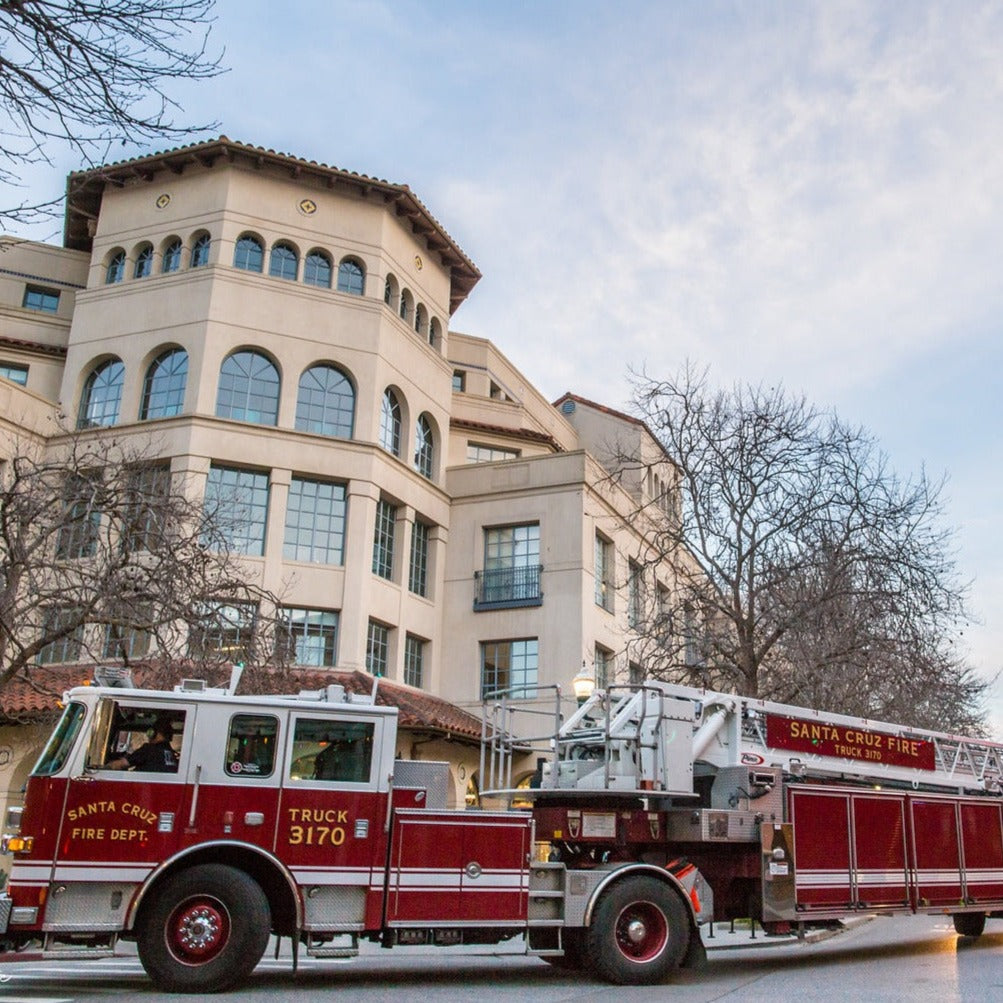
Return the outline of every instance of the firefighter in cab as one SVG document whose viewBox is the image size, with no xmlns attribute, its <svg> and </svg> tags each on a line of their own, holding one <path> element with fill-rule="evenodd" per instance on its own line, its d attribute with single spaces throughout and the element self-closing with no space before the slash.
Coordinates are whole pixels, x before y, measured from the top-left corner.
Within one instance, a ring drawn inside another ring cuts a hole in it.
<svg viewBox="0 0 1003 1003">
<path fill-rule="evenodd" d="M 179 756 L 172 746 L 171 741 L 173 734 L 173 719 L 168 715 L 159 715 L 153 725 L 151 738 L 145 743 L 134 750 L 108 762 L 105 767 L 112 769 L 123 770 L 131 768 L 143 772 L 153 772 L 174 773 L 178 772 Z"/>
</svg>

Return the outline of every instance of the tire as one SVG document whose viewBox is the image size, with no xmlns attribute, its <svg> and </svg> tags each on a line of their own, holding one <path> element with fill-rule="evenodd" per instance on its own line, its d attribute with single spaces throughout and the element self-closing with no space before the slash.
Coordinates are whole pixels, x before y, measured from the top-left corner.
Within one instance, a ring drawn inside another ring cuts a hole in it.
<svg viewBox="0 0 1003 1003">
<path fill-rule="evenodd" d="M 262 956 L 269 938 L 271 921 L 268 902 L 259 885 L 241 870 L 218 864 L 203 864 L 175 874 L 152 893 L 153 899 L 141 918 L 137 938 L 139 956 L 145 970 L 158 987 L 165 992 L 212 993 L 227 989 L 251 973 Z"/>
<path fill-rule="evenodd" d="M 690 938 L 690 923 L 685 906 L 673 889 L 653 876 L 635 876 L 619 881 L 603 894 L 595 910 L 584 941 L 586 956 L 597 976 L 616 984 L 633 985 L 661 983 L 678 967 L 686 952 Z"/>
<path fill-rule="evenodd" d="M 964 913 L 954 914 L 952 918 L 956 932 L 961 936 L 974 938 L 980 936 L 984 930 L 987 917 L 985 913 L 973 912 L 975 913 Z"/>
</svg>

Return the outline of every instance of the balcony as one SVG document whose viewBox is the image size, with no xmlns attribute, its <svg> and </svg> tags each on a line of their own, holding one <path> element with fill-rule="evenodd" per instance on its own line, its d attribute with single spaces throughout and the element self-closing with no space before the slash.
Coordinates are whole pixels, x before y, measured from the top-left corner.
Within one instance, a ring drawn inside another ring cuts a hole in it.
<svg viewBox="0 0 1003 1003">
<path fill-rule="evenodd" d="M 543 596 L 540 585 L 542 565 L 507 567 L 487 570 L 474 573 L 475 587 L 475 596 L 473 602 L 473 611 L 480 611 L 500 609 L 533 607 L 542 605 Z"/>
</svg>

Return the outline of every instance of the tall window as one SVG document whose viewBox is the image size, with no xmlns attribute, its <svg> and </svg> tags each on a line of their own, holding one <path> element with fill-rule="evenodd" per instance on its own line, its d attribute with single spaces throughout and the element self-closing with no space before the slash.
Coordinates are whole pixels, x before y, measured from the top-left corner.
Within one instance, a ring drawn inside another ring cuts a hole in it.
<svg viewBox="0 0 1003 1003">
<path fill-rule="evenodd" d="M 96 553 L 101 520 L 101 505 L 100 501 L 101 483 L 100 474 L 88 475 L 75 474 L 66 477 L 62 490 L 62 509 L 55 547 L 56 559 L 77 559 L 91 557 Z"/>
<path fill-rule="evenodd" d="M 594 650 L 594 677 L 597 688 L 606 689 L 613 681 L 613 655 L 611 651 L 597 644 Z"/>
<path fill-rule="evenodd" d="M 519 525 L 489 528 L 484 530 L 484 570 L 480 580 L 478 604 L 540 602 L 540 539 L 538 522 Z"/>
<path fill-rule="evenodd" d="M 361 296 L 364 291 L 364 270 L 359 262 L 351 258 L 343 260 L 339 265 L 337 288 L 339 292 L 348 293 Z"/>
<path fill-rule="evenodd" d="M 257 617 L 257 608 L 253 603 L 237 602 L 232 603 L 214 602 L 205 604 L 200 622 L 192 626 L 189 638 L 189 646 L 192 654 L 198 656 L 215 656 L 233 663 L 246 663 L 252 660 L 254 636 Z"/>
<path fill-rule="evenodd" d="M 182 251 L 182 243 L 180 239 L 175 239 L 166 246 L 163 253 L 162 262 L 162 273 L 169 273 L 179 271 L 181 265 Z"/>
<path fill-rule="evenodd" d="M 424 654 L 426 642 L 417 636 L 408 633 L 405 638 L 404 657 L 404 683 L 416 688 L 422 688 L 424 684 Z"/>
<path fill-rule="evenodd" d="M 386 579 L 391 579 L 393 574 L 393 568 L 395 533 L 397 510 L 395 506 L 382 499 L 377 504 L 375 526 L 372 569 L 374 574 Z"/>
<path fill-rule="evenodd" d="M 488 699 L 495 695 L 505 693 L 511 697 L 531 699 L 536 697 L 538 676 L 538 639 L 533 638 L 517 640 L 484 642 L 481 645 L 481 699 Z"/>
<path fill-rule="evenodd" d="M 366 669 L 375 676 L 382 677 L 386 675 L 389 667 L 389 640 L 390 628 L 372 619 L 368 622 L 366 657 Z"/>
<path fill-rule="evenodd" d="M 173 416 L 181 413 L 183 409 L 188 367 L 188 355 L 182 348 L 168 349 L 157 357 L 150 366 L 145 376 L 140 415 L 140 419 L 148 419 Z"/>
<path fill-rule="evenodd" d="M 290 484 L 286 515 L 284 557 L 291 560 L 338 565 L 343 564 L 346 509 L 346 485 L 333 482 L 311 480 L 293 477 Z"/>
<path fill-rule="evenodd" d="M 413 299 L 412 295 L 408 289 L 405 289 L 401 292 L 398 310 L 399 316 L 408 324 L 413 314 Z"/>
<path fill-rule="evenodd" d="M 122 544 L 125 552 L 155 550 L 164 543 L 171 492 L 171 476 L 169 464 L 150 464 L 133 467 L 128 471 L 125 513 L 126 521 L 122 531 Z"/>
<path fill-rule="evenodd" d="M 336 666 L 337 640 L 339 617 L 336 611 L 295 608 L 284 608 L 281 612 L 285 628 L 285 641 L 289 646 L 288 653 L 295 664 L 323 667 Z"/>
<path fill-rule="evenodd" d="M 216 412 L 217 416 L 266 425 L 276 425 L 277 420 L 280 386 L 278 371 L 272 362 L 262 354 L 251 350 L 242 350 L 232 354 L 225 359 L 220 370 Z"/>
<path fill-rule="evenodd" d="M 256 556 L 263 555 L 267 518 L 269 487 L 267 473 L 238 468 L 213 465 L 210 469 L 205 496 L 205 508 L 212 521 L 212 538 L 202 541 L 212 549 Z"/>
<path fill-rule="evenodd" d="M 56 313 L 58 309 L 60 294 L 58 290 L 29 285 L 26 285 L 22 303 L 23 308 L 44 312 Z"/>
<path fill-rule="evenodd" d="M 331 259 L 323 252 L 314 249 L 305 258 L 303 280 L 305 284 L 326 288 L 330 288 L 332 279 L 332 266 Z"/>
<path fill-rule="evenodd" d="M 663 584 L 656 582 L 656 605 L 655 614 L 657 619 L 656 630 L 660 644 L 665 648 L 669 648 L 673 645 L 672 624 L 669 589 Z"/>
<path fill-rule="evenodd" d="M 628 624 L 631 628 L 636 628 L 641 624 L 642 610 L 642 596 L 643 574 L 641 566 L 630 560 L 628 571 L 628 608 L 627 612 Z"/>
<path fill-rule="evenodd" d="M 105 284 L 115 284 L 123 281 L 125 273 L 125 266 L 126 260 L 125 251 L 120 249 L 113 253 L 108 262 L 106 270 Z"/>
<path fill-rule="evenodd" d="M 203 233 L 197 237 L 192 246 L 190 261 L 190 267 L 194 268 L 204 266 L 208 264 L 211 245 L 211 239 L 209 234 Z"/>
<path fill-rule="evenodd" d="M 614 591 L 612 582 L 613 566 L 613 550 L 612 543 L 597 533 L 595 537 L 595 602 L 603 608 L 611 611 L 613 607 L 613 595 Z"/>
<path fill-rule="evenodd" d="M 313 366 L 302 374 L 299 383 L 295 427 L 300 430 L 338 437 L 352 438 L 354 422 L 354 388 L 346 375 L 338 368 L 327 364 Z"/>
<path fill-rule="evenodd" d="M 412 529 L 409 566 L 408 587 L 411 592 L 421 596 L 427 596 L 427 580 L 430 527 L 424 523 L 415 521 Z"/>
<path fill-rule="evenodd" d="M 124 366 L 119 359 L 110 359 L 94 368 L 85 381 L 81 400 L 77 428 L 85 428 L 114 425 L 118 419 L 124 380 Z"/>
<path fill-rule="evenodd" d="M 414 318 L 414 329 L 418 334 L 423 335 L 427 332 L 428 318 L 427 310 L 422 303 L 418 303 L 415 309 Z"/>
<path fill-rule="evenodd" d="M 43 637 L 61 634 L 41 649 L 37 657 L 38 664 L 48 664 L 79 661 L 84 638 L 84 623 L 78 622 L 81 611 L 68 607 L 50 607 L 43 611 L 42 624 Z"/>
<path fill-rule="evenodd" d="M 138 279 L 147 277 L 152 273 L 154 252 L 151 244 L 145 244 L 140 249 L 137 255 L 134 272 L 134 277 Z"/>
<path fill-rule="evenodd" d="M 136 659 L 145 656 L 149 651 L 151 640 L 150 632 L 142 627 L 127 623 L 111 623 L 105 625 L 103 657 L 114 659 Z"/>
<path fill-rule="evenodd" d="M 400 456 L 401 444 L 401 408 L 395 393 L 389 387 L 383 395 L 381 409 L 380 446 L 395 456 Z"/>
<path fill-rule="evenodd" d="M 259 273 L 263 271 L 264 250 L 261 241 L 254 236 L 245 234 L 238 239 L 235 246 L 234 259 L 234 267 L 241 269 Z"/>
<path fill-rule="evenodd" d="M 418 417 L 415 430 L 415 454 L 414 461 L 415 469 L 425 477 L 431 479 L 433 475 L 434 459 L 434 448 L 431 424 L 427 416 L 423 414 Z"/>
<path fill-rule="evenodd" d="M 289 244 L 283 243 L 274 244 L 270 254 L 269 271 L 270 276 L 293 281 L 297 279 L 298 267 L 298 257 L 296 252 Z"/>
</svg>

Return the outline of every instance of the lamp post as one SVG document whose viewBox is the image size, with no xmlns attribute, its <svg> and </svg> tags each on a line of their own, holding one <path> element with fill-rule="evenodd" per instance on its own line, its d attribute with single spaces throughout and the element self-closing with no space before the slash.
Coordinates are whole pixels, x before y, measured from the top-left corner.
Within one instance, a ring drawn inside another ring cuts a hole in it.
<svg viewBox="0 0 1003 1003">
<path fill-rule="evenodd" d="M 592 695 L 595 689 L 596 683 L 593 675 L 587 671 L 584 660 L 581 669 L 572 680 L 572 686 L 575 697 L 579 706 L 582 706 Z"/>
</svg>

